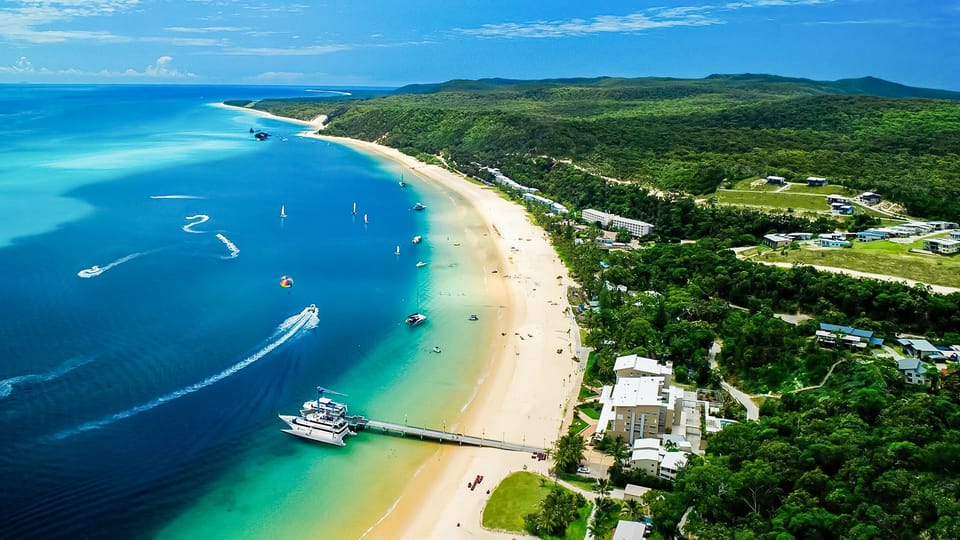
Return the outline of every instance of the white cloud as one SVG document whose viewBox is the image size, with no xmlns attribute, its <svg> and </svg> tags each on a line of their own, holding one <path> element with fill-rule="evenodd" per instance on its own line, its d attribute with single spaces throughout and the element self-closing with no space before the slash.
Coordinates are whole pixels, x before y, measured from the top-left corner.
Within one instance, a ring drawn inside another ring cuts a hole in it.
<svg viewBox="0 0 960 540">
<path fill-rule="evenodd" d="M 164 29 L 169 32 L 182 33 L 211 33 L 234 32 L 241 32 L 251 30 L 250 28 L 244 27 L 218 26 L 213 26 L 209 27 L 168 27 Z"/>
<path fill-rule="evenodd" d="M 35 68 L 27 57 L 22 56 L 13 66 L 0 66 L 0 75 L 10 75 L 38 80 L 44 80 L 51 77 L 62 78 L 64 77 L 89 81 L 111 81 L 135 79 L 147 80 L 170 79 L 191 79 L 199 77 L 193 73 L 180 71 L 172 67 L 173 57 L 163 55 L 141 72 L 131 68 L 121 71 L 102 70 L 98 71 L 86 71 L 75 68 L 59 69 L 49 69 L 45 67 Z"/>
<path fill-rule="evenodd" d="M 295 82 L 303 80 L 307 74 L 300 72 L 289 72 L 273 71 L 271 72 L 264 72 L 248 78 L 246 79 L 250 82 L 264 83 L 291 82 Z"/>
<path fill-rule="evenodd" d="M 721 4 L 709 4 L 668 8 L 656 7 L 625 15 L 601 15 L 588 19 L 574 19 L 555 21 L 537 21 L 518 23 L 509 22 L 483 25 L 478 28 L 456 28 L 454 32 L 465 35 L 486 38 L 543 38 L 572 37 L 606 33 L 631 33 L 662 28 L 707 26 L 725 24 L 726 20 L 720 17 L 722 13 L 740 9 L 785 6 L 815 5 L 829 3 L 834 0 L 743 0 Z"/>
<path fill-rule="evenodd" d="M 140 0 L 13 0 L 7 2 L 5 7 L 0 8 L 0 38 L 15 41 L 34 43 L 52 43 L 73 40 L 82 40 L 106 42 L 123 42 L 129 39 L 106 31 L 70 30 L 43 27 L 64 24 L 74 19 L 87 17 L 106 16 L 128 9 L 138 4 Z"/>
</svg>

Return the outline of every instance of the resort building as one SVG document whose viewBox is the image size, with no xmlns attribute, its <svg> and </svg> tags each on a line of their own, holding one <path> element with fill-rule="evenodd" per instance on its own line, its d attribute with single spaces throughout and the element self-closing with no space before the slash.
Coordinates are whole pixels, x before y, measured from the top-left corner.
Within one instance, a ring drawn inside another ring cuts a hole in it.
<svg viewBox="0 0 960 540">
<path fill-rule="evenodd" d="M 619 520 L 612 536 L 612 540 L 643 540 L 646 536 L 646 524 L 642 522 L 623 520 Z"/>
<path fill-rule="evenodd" d="M 608 435 L 614 439 L 620 437 L 632 446 L 636 439 L 655 438 L 666 431 L 667 426 L 673 426 L 676 409 L 682 404 L 682 389 L 666 385 L 663 377 L 642 376 L 617 379 L 616 385 L 603 387 L 599 401 L 603 406 L 597 426 L 597 436 Z"/>
<path fill-rule="evenodd" d="M 861 349 L 865 349 L 870 346 L 882 346 L 884 339 L 873 337 L 873 332 L 868 330 L 859 329 L 848 326 L 843 326 L 824 323 L 819 323 L 819 329 L 815 334 L 818 342 L 821 346 L 828 347 L 833 347 L 838 344 L 852 348 Z"/>
<path fill-rule="evenodd" d="M 960 252 L 960 240 L 949 238 L 932 238 L 923 241 L 923 249 L 930 252 L 945 255 L 952 255 Z"/>
<path fill-rule="evenodd" d="M 582 219 L 590 223 L 599 222 L 602 227 L 607 228 L 618 228 L 626 230 L 634 237 L 642 237 L 651 233 L 654 228 L 652 224 L 592 209 L 584 209 L 581 213 Z"/>
<path fill-rule="evenodd" d="M 768 234 L 763 237 L 763 243 L 769 247 L 773 248 L 777 248 L 784 247 L 790 245 L 793 241 L 792 237 L 776 234 Z"/>
<path fill-rule="evenodd" d="M 767 184 L 776 185 L 786 185 L 786 179 L 781 176 L 767 176 L 766 178 Z"/>
<path fill-rule="evenodd" d="M 829 183 L 826 178 L 818 177 L 808 177 L 806 180 L 808 186 L 813 187 L 820 187 L 825 186 Z"/>
<path fill-rule="evenodd" d="M 478 165 L 480 169 L 490 172 L 494 176 L 493 181 L 496 183 L 508 188 L 517 190 L 526 193 L 533 193 L 539 191 L 538 189 L 521 185 L 508 177 L 502 174 L 500 169 L 481 166 Z"/>
<path fill-rule="evenodd" d="M 568 214 L 568 209 L 563 205 L 545 197 L 531 193 L 524 193 L 522 196 L 523 199 L 539 203 L 550 208 L 553 211 L 559 214 Z"/>
<path fill-rule="evenodd" d="M 900 345 L 905 355 L 912 358 L 923 359 L 933 358 L 942 356 L 941 351 L 927 340 L 911 339 L 898 339 L 897 341 Z"/>
<path fill-rule="evenodd" d="M 960 240 L 960 230 L 954 230 L 949 233 L 950 240 L 951 239 Z"/>
<path fill-rule="evenodd" d="M 660 440 L 655 438 L 636 439 L 633 444 L 630 459 L 624 468 L 644 471 L 647 475 L 667 480 L 674 481 L 678 470 L 687 463 L 689 451 L 682 450 L 678 447 L 671 450 L 662 445 Z M 690 443 L 684 440 L 686 448 L 690 448 Z"/>
<path fill-rule="evenodd" d="M 663 385 L 670 386 L 672 379 L 672 362 L 661 363 L 654 359 L 631 354 L 623 356 L 617 357 L 615 361 L 614 372 L 618 379 L 625 378 L 631 378 L 647 376 L 658 377 L 663 377 L 664 381 Z"/>
<path fill-rule="evenodd" d="M 809 240 L 813 238 L 813 233 L 801 232 L 795 232 L 793 233 L 789 233 L 785 236 L 787 236 L 794 240 L 799 241 Z"/>
<path fill-rule="evenodd" d="M 866 231 L 861 231 L 857 233 L 857 239 L 862 242 L 868 242 L 872 241 L 885 239 L 888 235 L 886 232 L 878 230 L 868 230 Z"/>
<path fill-rule="evenodd" d="M 836 214 L 843 215 L 849 215 L 853 214 L 854 210 L 853 206 L 847 204 L 837 203 L 831 203 L 831 212 Z"/>
</svg>

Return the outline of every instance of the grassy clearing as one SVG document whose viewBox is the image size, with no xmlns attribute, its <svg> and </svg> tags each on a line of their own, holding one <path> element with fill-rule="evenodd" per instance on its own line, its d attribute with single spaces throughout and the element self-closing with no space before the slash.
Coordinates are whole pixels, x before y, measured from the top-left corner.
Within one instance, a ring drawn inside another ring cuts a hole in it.
<svg viewBox="0 0 960 540">
<path fill-rule="evenodd" d="M 824 197 L 812 194 L 794 193 L 788 191 L 777 193 L 754 191 L 739 191 L 719 190 L 714 195 L 721 204 L 760 206 L 785 209 L 789 208 L 811 210 L 826 213 L 830 213 L 830 207 L 826 203 Z"/>
<path fill-rule="evenodd" d="M 582 401 L 583 400 L 594 397 L 598 397 L 596 396 L 600 395 L 585 386 L 581 385 L 581 387 L 578 396 L 578 400 Z"/>
<path fill-rule="evenodd" d="M 570 433 L 579 433 L 589 425 L 587 422 L 580 418 L 575 416 L 573 420 L 569 429 Z"/>
<path fill-rule="evenodd" d="M 752 185 L 759 179 L 753 178 L 739 181 L 733 184 L 733 190 L 746 190 L 764 192 L 774 191 L 784 186 L 762 183 L 764 184 Z"/>
<path fill-rule="evenodd" d="M 826 197 L 827 195 L 834 194 L 842 195 L 850 197 L 854 197 L 860 194 L 860 192 L 838 185 L 830 185 L 819 187 L 813 187 L 798 183 L 792 183 L 787 191 L 795 193 L 817 194 Z"/>
<path fill-rule="evenodd" d="M 565 481 L 577 487 L 586 491 L 591 491 L 597 482 L 594 478 L 573 473 L 560 472 L 558 475 L 558 479 Z"/>
<path fill-rule="evenodd" d="M 483 511 L 482 522 L 483 527 L 490 529 L 504 530 L 526 534 L 524 518 L 527 514 L 538 512 L 540 504 L 546 497 L 552 488 L 553 483 L 547 478 L 534 473 L 526 472 L 516 472 L 506 477 L 496 488 L 491 495 Z"/>
<path fill-rule="evenodd" d="M 909 253 L 910 248 L 922 248 L 922 239 L 908 244 L 898 244 L 890 241 L 854 242 L 851 249 L 832 249 L 805 247 L 795 250 L 786 250 L 785 255 L 780 251 L 771 250 L 762 252 L 759 256 L 759 260 L 773 262 L 801 263 L 842 268 L 858 271 L 900 277 L 930 284 L 954 287 L 960 287 L 960 257 Z"/>
<path fill-rule="evenodd" d="M 581 411 L 587 416 L 594 420 L 598 420 L 600 416 L 601 411 L 599 402 L 593 401 L 581 404 L 577 408 Z"/>
</svg>

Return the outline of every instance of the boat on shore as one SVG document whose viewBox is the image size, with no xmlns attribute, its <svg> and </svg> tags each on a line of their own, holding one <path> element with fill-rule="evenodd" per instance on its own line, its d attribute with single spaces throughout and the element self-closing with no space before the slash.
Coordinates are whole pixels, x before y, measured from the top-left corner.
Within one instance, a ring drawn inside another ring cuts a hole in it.
<svg viewBox="0 0 960 540">
<path fill-rule="evenodd" d="M 412 327 L 417 326 L 421 324 L 427 320 L 427 316 L 419 312 L 415 312 L 407 316 L 405 320 L 406 324 Z"/>
<path fill-rule="evenodd" d="M 422 242 L 422 237 L 421 235 L 417 235 L 413 237 L 412 242 L 414 244 L 418 244 Z"/>
<path fill-rule="evenodd" d="M 345 446 L 345 437 L 357 434 L 350 427 L 347 416 L 347 406 L 323 396 L 324 393 L 335 393 L 329 390 L 318 386 L 318 399 L 304 402 L 299 416 L 287 415 L 278 415 L 280 419 L 287 424 L 288 428 L 280 431 L 299 437 L 337 446 Z"/>
</svg>

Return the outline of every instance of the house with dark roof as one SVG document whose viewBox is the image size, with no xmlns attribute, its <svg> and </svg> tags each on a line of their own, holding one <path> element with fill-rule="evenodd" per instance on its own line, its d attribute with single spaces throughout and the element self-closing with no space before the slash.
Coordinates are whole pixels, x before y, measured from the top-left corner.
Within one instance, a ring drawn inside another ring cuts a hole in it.
<svg viewBox="0 0 960 540">
<path fill-rule="evenodd" d="M 776 185 L 786 185 L 786 178 L 779 176 L 771 176 L 766 177 L 767 184 Z"/>
<path fill-rule="evenodd" d="M 878 204 L 882 201 L 882 196 L 876 193 L 870 192 L 864 192 L 859 197 L 862 203 L 870 206 Z"/>
<path fill-rule="evenodd" d="M 826 178 L 818 177 L 808 177 L 806 180 L 808 186 L 813 187 L 820 187 L 825 186 L 829 183 Z"/>
</svg>

